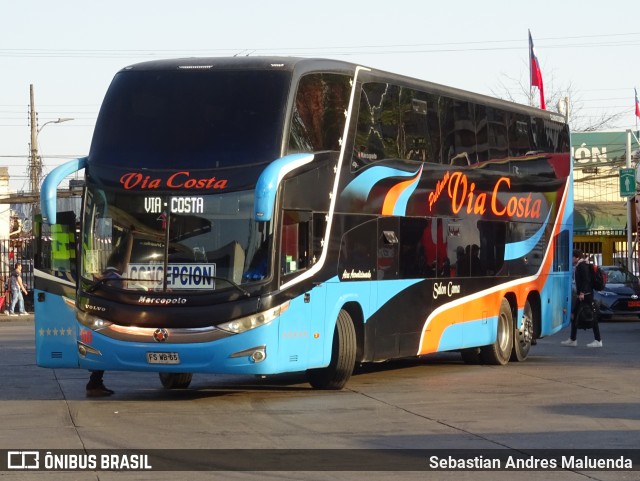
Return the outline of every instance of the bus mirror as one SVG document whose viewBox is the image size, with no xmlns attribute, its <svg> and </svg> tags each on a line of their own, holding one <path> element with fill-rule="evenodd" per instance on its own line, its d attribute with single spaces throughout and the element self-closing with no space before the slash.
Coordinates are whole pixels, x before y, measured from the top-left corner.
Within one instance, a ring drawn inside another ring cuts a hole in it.
<svg viewBox="0 0 640 481">
<path fill-rule="evenodd" d="M 87 157 L 83 157 L 65 163 L 52 170 L 42 183 L 40 195 L 40 200 L 42 216 L 42 222 L 49 224 L 55 224 L 57 213 L 57 189 L 59 184 L 69 175 L 86 167 Z"/>
</svg>

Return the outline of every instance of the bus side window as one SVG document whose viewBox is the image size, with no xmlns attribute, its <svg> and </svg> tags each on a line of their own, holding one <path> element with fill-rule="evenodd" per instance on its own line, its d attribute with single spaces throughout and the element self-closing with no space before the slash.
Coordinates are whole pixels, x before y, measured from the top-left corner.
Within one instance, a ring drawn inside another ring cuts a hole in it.
<svg viewBox="0 0 640 481">
<path fill-rule="evenodd" d="M 304 211 L 298 211 L 288 210 L 283 212 L 283 216 L 281 238 L 281 249 L 280 249 L 282 273 L 285 275 L 290 275 L 305 269 L 309 266 L 310 239 L 311 213 Z"/>
<path fill-rule="evenodd" d="M 342 74 L 317 73 L 304 76 L 299 83 L 290 128 L 288 152 L 314 152 L 328 150 L 338 151 L 340 147 L 340 140 L 343 134 L 345 119 L 344 113 L 348 108 L 350 92 L 350 77 Z"/>
<path fill-rule="evenodd" d="M 44 270 L 51 274 L 56 273 L 61 273 L 58 275 L 69 275 L 73 277 L 76 275 L 77 264 L 76 253 L 77 248 L 76 241 L 76 217 L 73 211 L 57 212 L 57 223 L 51 225 L 47 224 L 43 224 L 39 215 L 36 221 L 36 240 L 40 245 L 37 250 L 47 254 L 42 256 L 36 256 L 35 260 L 36 268 Z"/>
</svg>

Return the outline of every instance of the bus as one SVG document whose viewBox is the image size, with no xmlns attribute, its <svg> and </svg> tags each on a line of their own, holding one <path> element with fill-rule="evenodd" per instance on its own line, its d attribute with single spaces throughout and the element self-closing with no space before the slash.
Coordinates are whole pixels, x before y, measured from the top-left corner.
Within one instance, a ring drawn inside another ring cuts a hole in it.
<svg viewBox="0 0 640 481">
<path fill-rule="evenodd" d="M 537 339 L 557 332 L 569 323 L 573 202 L 569 130 L 561 115 L 343 61 L 273 57 L 232 57 L 151 61 L 126 67 L 115 75 L 101 106 L 88 155 L 57 167 L 46 177 L 41 190 L 41 214 L 36 223 L 35 329 L 37 364 L 44 367 L 157 372 L 164 388 L 188 388 L 194 372 L 264 376 L 302 371 L 313 388 L 343 389 L 357 365 L 446 351 L 460 352 L 465 363 L 505 364 L 526 359 Z M 65 178 L 83 169 L 85 182 L 80 211 L 58 210 L 57 188 Z M 122 265 L 114 276 L 114 268 L 114 254 Z"/>
</svg>

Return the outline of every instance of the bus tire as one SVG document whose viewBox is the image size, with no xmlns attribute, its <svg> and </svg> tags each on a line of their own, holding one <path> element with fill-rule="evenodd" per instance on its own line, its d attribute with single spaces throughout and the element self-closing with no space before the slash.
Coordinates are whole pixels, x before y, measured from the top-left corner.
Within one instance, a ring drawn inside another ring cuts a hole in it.
<svg viewBox="0 0 640 481">
<path fill-rule="evenodd" d="M 530 302 L 527 300 L 524 307 L 521 330 L 514 327 L 514 335 L 513 350 L 511 356 L 511 361 L 523 362 L 528 357 L 531 347 L 534 334 L 533 329 L 533 311 Z"/>
<path fill-rule="evenodd" d="M 481 347 L 481 353 L 482 359 L 485 364 L 500 365 L 504 365 L 509 362 L 513 345 L 514 335 L 513 331 L 514 327 L 512 312 L 509 302 L 504 298 L 501 303 L 500 310 L 498 318 L 496 340 L 493 344 Z"/>
<path fill-rule="evenodd" d="M 356 334 L 352 318 L 346 310 L 341 310 L 337 320 L 332 343 L 332 353 L 330 363 L 326 368 L 310 369 L 306 372 L 308 382 L 314 389 L 334 390 L 338 390 L 343 388 L 351 376 L 355 365 L 356 355 Z"/>
<path fill-rule="evenodd" d="M 162 386 L 167 389 L 184 389 L 188 388 L 191 382 L 192 378 L 192 373 L 174 373 L 160 372 L 159 375 Z"/>
</svg>

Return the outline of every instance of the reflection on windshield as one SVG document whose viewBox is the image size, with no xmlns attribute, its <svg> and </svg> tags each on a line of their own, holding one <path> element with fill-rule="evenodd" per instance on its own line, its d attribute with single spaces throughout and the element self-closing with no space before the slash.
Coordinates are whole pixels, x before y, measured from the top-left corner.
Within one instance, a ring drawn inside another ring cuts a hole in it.
<svg viewBox="0 0 640 481">
<path fill-rule="evenodd" d="M 165 195 L 129 195 L 94 189 L 87 189 L 82 240 L 82 276 L 93 282 L 92 288 L 111 286 L 132 290 L 155 291 L 187 290 L 204 292 L 262 280 L 267 276 L 269 253 L 268 244 L 270 225 L 260 226 L 253 218 L 253 191 L 185 197 Z"/>
</svg>

